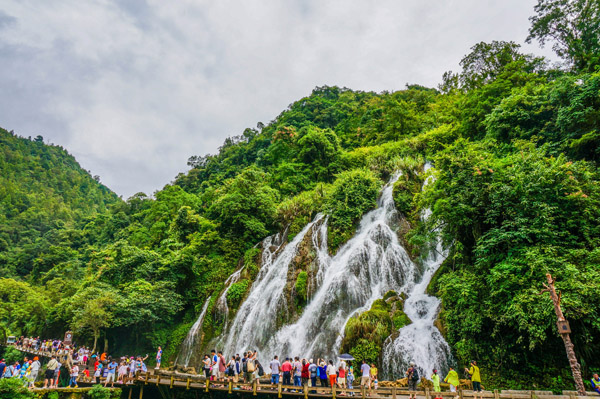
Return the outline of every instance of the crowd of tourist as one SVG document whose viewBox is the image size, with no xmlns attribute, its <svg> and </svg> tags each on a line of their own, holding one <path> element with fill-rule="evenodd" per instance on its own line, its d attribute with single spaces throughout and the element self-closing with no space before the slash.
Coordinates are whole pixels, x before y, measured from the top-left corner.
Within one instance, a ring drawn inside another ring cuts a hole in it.
<svg viewBox="0 0 600 399">
<path fill-rule="evenodd" d="M 280 360 L 278 356 L 274 356 L 266 370 L 258 359 L 257 351 L 250 351 L 232 356 L 228 359 L 222 352 L 213 350 L 210 355 L 206 354 L 202 362 L 202 371 L 206 378 L 217 383 L 243 382 L 249 390 L 251 385 L 265 375 L 270 376 L 270 384 L 282 384 L 292 391 L 298 391 L 304 386 L 312 388 L 313 393 L 319 389 L 336 387 L 341 390 L 341 395 L 359 385 L 370 392 L 378 389 L 378 370 L 375 364 L 363 361 L 356 371 L 351 359 L 340 358 L 336 362 L 319 358 L 315 360 L 297 357 L 286 357 Z M 146 360 L 149 356 L 123 356 L 115 359 L 106 353 L 93 353 L 89 348 L 68 343 L 56 339 L 42 340 L 38 337 L 21 337 L 14 344 L 20 349 L 49 357 L 50 361 L 43 368 L 37 355 L 32 358 L 25 356 L 22 362 L 17 361 L 12 364 L 6 364 L 3 358 L 0 362 L 0 378 L 18 378 L 23 380 L 24 386 L 32 387 L 43 369 L 44 387 L 52 388 L 58 386 L 61 369 L 69 376 L 68 386 L 77 387 L 78 380 L 99 383 L 103 380 L 104 386 L 133 383 L 134 375 L 147 371 Z M 417 391 L 417 385 L 421 380 L 418 367 L 412 361 L 405 374 L 409 391 Z M 481 392 L 481 381 L 480 372 L 476 362 L 472 361 L 469 368 L 464 368 L 476 393 Z M 455 392 L 460 383 L 458 374 L 452 367 L 443 381 L 449 384 L 451 392 Z M 429 379 L 433 384 L 433 392 L 440 392 L 441 378 L 434 369 Z M 160 368 L 163 350 L 158 346 L 156 357 L 156 369 Z M 355 381 L 355 375 L 360 376 L 360 381 Z"/>
<path fill-rule="evenodd" d="M 47 340 L 42 340 L 38 337 L 21 337 L 13 343 L 17 348 L 26 352 L 33 352 L 51 359 L 44 367 L 44 388 L 51 388 L 58 387 L 61 371 L 68 374 L 68 387 L 78 387 L 77 382 L 81 380 L 88 382 L 100 383 L 102 378 L 105 385 L 118 383 L 122 384 L 133 383 L 133 377 L 138 373 L 147 371 L 146 360 L 148 356 L 123 356 L 115 359 L 106 353 L 93 353 L 88 347 L 67 343 L 57 339 Z M 31 388 L 39 377 L 42 367 L 38 355 L 31 358 L 26 355 L 22 361 L 18 361 L 7 365 L 4 359 L 0 359 L 0 378 L 17 378 L 23 380 L 23 385 Z M 161 366 L 162 349 L 158 347 L 156 358 L 157 369 Z"/>
</svg>

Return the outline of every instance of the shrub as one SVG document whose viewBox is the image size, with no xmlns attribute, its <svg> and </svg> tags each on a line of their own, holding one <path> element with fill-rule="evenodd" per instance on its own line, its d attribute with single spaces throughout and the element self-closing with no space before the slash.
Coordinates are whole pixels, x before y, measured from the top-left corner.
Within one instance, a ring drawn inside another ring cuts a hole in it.
<svg viewBox="0 0 600 399">
<path fill-rule="evenodd" d="M 298 275 L 295 284 L 295 292 L 297 297 L 302 303 L 306 301 L 307 299 L 307 291 L 308 275 L 306 271 L 301 271 Z"/>
<path fill-rule="evenodd" d="M 19 379 L 7 378 L 2 378 L 0 381 L 0 399 L 29 399 L 35 397 L 33 393 L 23 386 L 23 380 Z"/>
<path fill-rule="evenodd" d="M 239 305 L 248 288 L 249 284 L 249 280 L 243 279 L 236 283 L 232 284 L 229 288 L 226 295 L 227 301 L 229 306 L 234 309 Z"/>
</svg>

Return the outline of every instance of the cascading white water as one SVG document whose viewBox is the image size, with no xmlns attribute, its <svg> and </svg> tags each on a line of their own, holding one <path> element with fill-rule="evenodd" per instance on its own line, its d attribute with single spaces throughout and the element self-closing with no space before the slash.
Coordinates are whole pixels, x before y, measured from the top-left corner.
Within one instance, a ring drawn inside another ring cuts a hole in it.
<svg viewBox="0 0 600 399">
<path fill-rule="evenodd" d="M 189 364 L 194 352 L 194 348 L 200 343 L 200 337 L 197 335 L 202 325 L 207 311 L 210 297 L 206 299 L 200 314 L 198 318 L 191 328 L 183 342 L 179 353 L 176 359 L 175 364 L 185 366 L 183 367 L 188 367 Z"/>
<path fill-rule="evenodd" d="M 421 275 L 398 240 L 395 230 L 398 216 L 393 203 L 393 184 L 400 177 L 396 174 L 383 189 L 377 208 L 364 216 L 354 237 L 343 246 L 334 257 L 329 257 L 326 245 L 326 223 L 322 223 L 313 235 L 313 241 L 317 254 L 315 262 L 317 268 L 315 288 L 300 318 L 294 323 L 277 328 L 277 318 L 281 310 L 286 308 L 284 290 L 287 281 L 288 269 L 300 243 L 309 230 L 322 219 L 321 214 L 305 227 L 272 263 L 264 264 L 246 300 L 240 308 L 227 335 L 227 340 L 224 349 L 227 353 L 237 353 L 249 349 L 257 349 L 263 361 L 274 354 L 317 357 L 332 357 L 337 354 L 346 322 L 355 313 L 369 309 L 372 303 L 390 290 L 406 292 L 413 288 L 415 278 Z"/>
<path fill-rule="evenodd" d="M 287 281 L 287 274 L 289 265 L 296 253 L 298 246 L 315 223 L 321 220 L 323 216 L 319 214 L 314 221 L 305 226 L 283 250 L 279 251 L 280 247 L 273 242 L 277 237 L 268 237 L 263 244 L 263 252 L 261 268 L 255 280 L 247 297 L 238 310 L 229 330 L 225 331 L 224 353 L 239 353 L 243 350 L 254 348 L 262 348 L 276 330 L 277 322 L 277 316 L 288 306 L 283 291 Z"/>
<path fill-rule="evenodd" d="M 450 349 L 433 323 L 440 307 L 439 299 L 426 295 L 426 287 L 445 257 L 440 244 L 418 265 L 412 262 L 397 236 L 399 216 L 394 206 L 393 186 L 400 175 L 395 175 L 383 189 L 376 209 L 364 215 L 355 235 L 331 258 L 327 246 L 327 219 L 320 214 L 286 245 L 282 234 L 267 237 L 262 243 L 262 255 L 261 268 L 246 298 L 230 322 L 227 316 L 226 292 L 232 283 L 239 280 L 241 269 L 229 277 L 217 303 L 218 313 L 226 312 L 224 334 L 214 343 L 227 354 L 241 353 L 246 350 L 258 350 L 260 360 L 265 364 L 272 355 L 334 358 L 338 354 L 347 321 L 351 317 L 369 309 L 374 301 L 390 290 L 408 294 L 403 310 L 413 321 L 387 340 L 383 349 L 382 375 L 387 378 L 400 378 L 408 361 L 415 360 L 422 371 L 429 373 L 434 366 L 444 372 L 451 358 Z M 311 235 L 310 245 L 314 260 L 308 267 L 313 276 L 307 288 L 308 302 L 299 318 L 293 323 L 285 325 L 290 307 L 285 291 L 289 288 L 289 278 L 295 274 L 292 265 L 307 234 Z"/>
<path fill-rule="evenodd" d="M 414 286 L 404 304 L 404 311 L 410 319 L 412 323 L 400 329 L 397 335 L 394 335 L 384 342 L 383 357 L 386 361 L 382 368 L 385 374 L 390 378 L 402 378 L 411 361 L 415 362 L 420 372 L 420 376 L 429 378 L 433 369 L 437 369 L 440 375 L 445 376 L 452 358 L 451 349 L 439 331 L 433 324 L 438 314 L 441 302 L 438 298 L 426 294 L 427 287 L 433 276 L 447 256 L 447 251 L 443 249 L 440 238 L 437 239 L 435 247 L 429 251 L 424 261 L 424 272 L 420 282 Z M 432 213 L 428 208 L 422 215 L 422 220 L 427 220 Z M 425 182 L 425 186 L 434 179 L 430 175 Z M 432 166 L 425 164 L 425 172 Z"/>
</svg>

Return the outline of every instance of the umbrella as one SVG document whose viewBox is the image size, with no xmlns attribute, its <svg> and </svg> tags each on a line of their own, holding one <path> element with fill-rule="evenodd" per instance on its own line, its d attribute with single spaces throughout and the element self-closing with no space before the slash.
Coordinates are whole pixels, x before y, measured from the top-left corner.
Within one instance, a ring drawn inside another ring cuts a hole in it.
<svg viewBox="0 0 600 399">
<path fill-rule="evenodd" d="M 349 354 L 346 353 L 346 354 L 339 355 L 339 359 L 346 360 L 355 360 L 355 358 Z"/>
</svg>

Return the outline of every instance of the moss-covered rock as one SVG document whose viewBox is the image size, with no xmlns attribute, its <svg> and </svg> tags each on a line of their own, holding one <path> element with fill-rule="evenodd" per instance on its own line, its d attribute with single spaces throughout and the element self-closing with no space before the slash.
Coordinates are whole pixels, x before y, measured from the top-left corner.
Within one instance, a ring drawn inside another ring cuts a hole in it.
<svg viewBox="0 0 600 399">
<path fill-rule="evenodd" d="M 383 298 L 374 301 L 369 310 L 349 319 L 345 327 L 341 348 L 342 352 L 347 352 L 351 354 L 360 362 L 364 359 L 370 362 L 377 361 L 380 356 L 384 341 L 399 329 L 411 323 L 410 318 L 403 312 L 404 299 L 394 291 L 388 291 Z"/>
<path fill-rule="evenodd" d="M 227 292 L 226 296 L 228 305 L 230 309 L 237 309 L 242 299 L 245 295 L 247 291 L 250 284 L 249 280 L 243 279 L 233 284 L 232 283 Z"/>
</svg>

